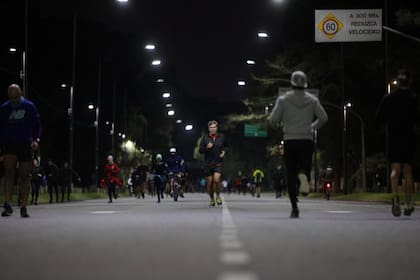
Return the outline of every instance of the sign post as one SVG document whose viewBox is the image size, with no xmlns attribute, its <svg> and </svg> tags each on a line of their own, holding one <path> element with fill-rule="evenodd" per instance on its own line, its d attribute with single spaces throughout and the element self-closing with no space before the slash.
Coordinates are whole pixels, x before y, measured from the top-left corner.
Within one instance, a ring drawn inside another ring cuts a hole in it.
<svg viewBox="0 0 420 280">
<path fill-rule="evenodd" d="M 345 102 L 344 83 L 344 42 L 357 42 L 378 41 L 382 41 L 382 9 L 355 9 L 353 10 L 315 10 L 315 42 L 324 43 L 337 42 L 341 42 L 341 72 L 342 104 L 344 106 L 342 146 L 342 159 L 343 189 L 345 194 L 348 194 L 346 167 L 346 137 L 347 139 L 346 130 Z M 366 186 L 366 180 L 362 183 Z M 361 160 L 364 162 L 365 158 Z"/>
</svg>

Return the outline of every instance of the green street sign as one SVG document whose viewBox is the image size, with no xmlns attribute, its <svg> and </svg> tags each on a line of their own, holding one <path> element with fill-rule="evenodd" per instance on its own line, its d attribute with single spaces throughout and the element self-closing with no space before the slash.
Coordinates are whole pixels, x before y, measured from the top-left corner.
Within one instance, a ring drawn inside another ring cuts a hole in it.
<svg viewBox="0 0 420 280">
<path fill-rule="evenodd" d="M 247 137 L 267 137 L 267 130 L 259 125 L 251 125 L 245 124 L 244 129 L 244 136 Z"/>
</svg>

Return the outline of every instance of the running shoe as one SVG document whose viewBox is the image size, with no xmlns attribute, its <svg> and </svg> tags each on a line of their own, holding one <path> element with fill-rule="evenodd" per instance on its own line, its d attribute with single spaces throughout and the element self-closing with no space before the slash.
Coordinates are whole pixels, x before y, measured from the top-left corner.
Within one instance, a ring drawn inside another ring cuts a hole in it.
<svg viewBox="0 0 420 280">
<path fill-rule="evenodd" d="M 216 198 L 217 205 L 220 205 L 218 206 L 222 205 L 222 199 L 219 197 Z"/>
<path fill-rule="evenodd" d="M 210 207 L 215 207 L 215 201 L 213 200 L 211 200 L 209 206 Z"/>
<path fill-rule="evenodd" d="M 297 208 L 293 208 L 291 212 L 290 218 L 294 219 L 295 218 L 299 218 L 299 209 Z"/>
<path fill-rule="evenodd" d="M 300 191 L 302 195 L 306 195 L 308 194 L 310 190 L 310 186 L 306 175 L 302 173 L 299 173 L 298 176 L 300 183 Z"/>
<path fill-rule="evenodd" d="M 411 215 L 414 211 L 415 210 L 414 205 L 411 204 L 411 205 L 406 206 L 403 213 L 404 216 L 411 216 Z"/>
<path fill-rule="evenodd" d="M 27 212 L 27 208 L 24 206 L 20 208 L 20 214 L 22 218 L 26 218 L 30 217 L 28 213 Z"/>
<path fill-rule="evenodd" d="M 399 197 L 397 194 L 396 196 L 392 198 L 392 214 L 396 217 L 402 216 L 401 215 L 401 209 L 400 204 Z"/>
<path fill-rule="evenodd" d="M 1 214 L 2 217 L 6 217 L 11 216 L 11 215 L 13 212 L 13 210 L 11 206 L 9 205 L 11 204 L 5 203 L 4 206 L 4 210 Z"/>
</svg>

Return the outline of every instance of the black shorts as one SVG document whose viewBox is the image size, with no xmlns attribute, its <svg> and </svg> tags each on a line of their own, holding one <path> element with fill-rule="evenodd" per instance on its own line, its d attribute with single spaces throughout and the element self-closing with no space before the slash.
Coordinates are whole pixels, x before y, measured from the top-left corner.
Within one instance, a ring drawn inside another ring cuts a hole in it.
<svg viewBox="0 0 420 280">
<path fill-rule="evenodd" d="M 32 149 L 30 145 L 6 145 L 2 147 L 2 151 L 3 155 L 15 155 L 19 161 L 25 162 L 32 161 Z"/>
<path fill-rule="evenodd" d="M 391 163 L 406 163 L 413 164 L 414 160 L 414 157 L 416 149 L 415 141 L 415 137 L 407 137 L 403 136 L 399 137 L 390 137 L 389 141 L 388 152 L 388 158 Z"/>
<path fill-rule="evenodd" d="M 206 177 L 211 176 L 215 173 L 219 173 L 222 174 L 223 166 L 221 165 L 208 165 L 204 166 L 204 174 Z"/>
</svg>

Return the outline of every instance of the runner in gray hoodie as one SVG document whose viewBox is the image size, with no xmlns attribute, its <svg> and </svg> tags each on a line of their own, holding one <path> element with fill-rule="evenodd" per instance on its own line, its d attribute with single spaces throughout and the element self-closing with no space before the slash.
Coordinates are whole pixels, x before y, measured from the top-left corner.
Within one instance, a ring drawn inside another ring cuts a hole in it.
<svg viewBox="0 0 420 280">
<path fill-rule="evenodd" d="M 285 144 L 284 147 L 284 157 L 287 170 L 287 183 L 289 196 L 292 206 L 291 218 L 299 218 L 299 211 L 297 205 L 297 177 L 300 181 L 300 190 L 303 195 L 309 193 L 309 186 L 308 179 L 312 165 L 312 156 L 314 147 L 313 140 L 313 131 L 319 128 L 327 122 L 328 117 L 318 98 L 306 91 L 307 83 L 307 78 L 305 73 L 301 71 L 297 71 L 292 74 L 291 79 L 292 89 L 285 94 L 278 97 L 275 105 L 269 119 L 271 126 L 277 128 L 281 122 L 283 128 Z"/>
</svg>

